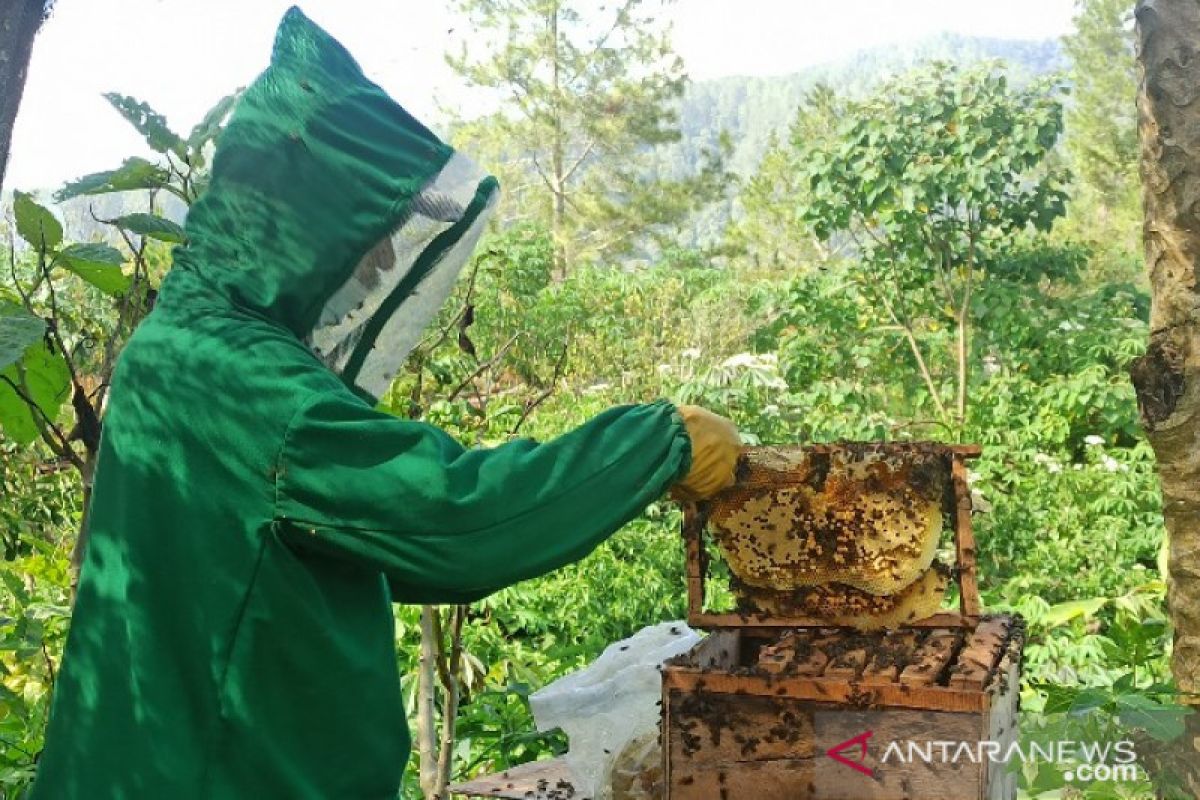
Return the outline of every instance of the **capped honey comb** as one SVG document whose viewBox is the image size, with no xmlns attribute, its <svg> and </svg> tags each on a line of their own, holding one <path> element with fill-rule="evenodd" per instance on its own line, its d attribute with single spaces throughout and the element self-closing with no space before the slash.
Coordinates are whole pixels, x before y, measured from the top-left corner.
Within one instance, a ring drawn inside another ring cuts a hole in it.
<svg viewBox="0 0 1200 800">
<path fill-rule="evenodd" d="M 708 515 L 709 527 L 732 573 L 747 587 L 784 592 L 836 582 L 876 596 L 894 595 L 918 580 L 931 566 L 942 529 L 946 491 L 950 480 L 949 465 L 943 452 L 930 448 L 872 443 L 850 444 L 825 451 L 795 447 L 753 448 L 742 457 L 736 485 L 714 496 Z"/>
<path fill-rule="evenodd" d="M 818 618 L 830 625 L 851 627 L 861 630 L 874 630 L 897 627 L 934 615 L 941 606 L 950 577 L 950 568 L 936 560 L 918 579 L 897 593 L 889 596 L 874 595 L 845 585 L 835 584 L 784 591 L 756 588 L 735 582 L 733 588 L 739 599 L 740 611 L 775 617 L 803 617 Z"/>
</svg>

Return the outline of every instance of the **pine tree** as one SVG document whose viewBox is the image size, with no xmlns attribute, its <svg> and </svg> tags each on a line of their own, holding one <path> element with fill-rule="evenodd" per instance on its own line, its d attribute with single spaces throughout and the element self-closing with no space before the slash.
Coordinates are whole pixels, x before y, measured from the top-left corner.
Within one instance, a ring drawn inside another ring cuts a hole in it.
<svg viewBox="0 0 1200 800">
<path fill-rule="evenodd" d="M 833 249 L 814 235 L 810 226 L 802 219 L 799 199 L 809 192 L 803 167 L 797 155 L 813 142 L 833 136 L 846 102 L 828 84 L 820 82 L 806 92 L 783 142 L 774 132 L 770 135 L 766 152 L 755 173 L 746 181 L 738 198 L 740 217 L 727 230 L 727 248 L 744 266 L 752 270 L 774 270 L 803 271 L 828 260 L 833 254 Z"/>
<path fill-rule="evenodd" d="M 1134 53 L 1133 0 L 1079 0 L 1074 33 L 1064 37 L 1064 47 L 1072 61 L 1071 78 L 1073 100 L 1067 112 L 1066 142 L 1078 180 L 1109 211 L 1136 210 L 1138 186 L 1138 147 L 1135 97 L 1137 84 Z"/>
<path fill-rule="evenodd" d="M 480 57 L 466 48 L 447 56 L 448 64 L 473 86 L 491 91 L 503 101 L 505 109 L 459 126 L 454 140 L 460 147 L 481 157 L 505 185 L 509 217 L 542 221 L 552 230 L 560 276 L 569 263 L 634 254 L 677 229 L 690 212 L 722 192 L 726 178 L 720 157 L 709 158 L 696 175 L 653 177 L 647 157 L 653 147 L 679 140 L 678 105 L 686 80 L 682 61 L 671 49 L 669 29 L 656 21 L 645 0 L 620 0 L 612 5 L 596 5 L 578 0 L 458 0 L 457 7 L 474 29 L 473 47 L 482 36 L 489 51 Z"/>
</svg>

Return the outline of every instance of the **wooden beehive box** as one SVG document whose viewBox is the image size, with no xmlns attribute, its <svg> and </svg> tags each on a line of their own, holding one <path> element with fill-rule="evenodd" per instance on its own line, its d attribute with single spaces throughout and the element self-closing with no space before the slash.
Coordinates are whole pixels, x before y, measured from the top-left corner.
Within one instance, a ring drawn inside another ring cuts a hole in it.
<svg viewBox="0 0 1200 800">
<path fill-rule="evenodd" d="M 664 796 L 669 800 L 798 800 L 808 798 L 853 800 L 1015 798 L 1015 775 L 986 758 L 978 745 L 987 741 L 1002 752 L 1015 740 L 1023 630 L 1020 620 L 1007 616 L 981 616 L 975 570 L 970 498 L 964 461 L 980 453 L 972 446 L 943 446 L 948 479 L 945 511 L 953 532 L 960 606 L 888 631 L 865 632 L 829 627 L 821 619 L 705 609 L 709 565 L 704 504 L 685 507 L 684 535 L 688 549 L 689 623 L 713 631 L 698 647 L 664 664 L 662 709 Z M 948 761 L 939 742 L 953 742 L 956 751 Z M 962 742 L 974 750 L 976 758 L 963 758 Z M 813 449 L 834 450 L 839 445 L 816 445 Z"/>
<path fill-rule="evenodd" d="M 692 651 L 669 662 L 663 669 L 664 795 L 671 800 L 801 800 L 876 800 L 908 798 L 927 800 L 1006 799 L 1015 797 L 1015 776 L 998 766 L 966 759 L 954 764 L 884 761 L 887 742 L 898 741 L 902 753 L 911 754 L 908 741 L 922 748 L 928 742 L 998 742 L 1002 753 L 1015 738 L 1022 630 L 1012 617 L 989 617 L 973 628 L 920 628 L 858 635 L 835 629 L 805 629 L 782 635 L 770 629 L 716 630 Z M 868 733 L 866 755 L 855 745 L 842 750 L 844 757 L 859 763 L 866 772 L 832 759 L 827 750 Z"/>
</svg>

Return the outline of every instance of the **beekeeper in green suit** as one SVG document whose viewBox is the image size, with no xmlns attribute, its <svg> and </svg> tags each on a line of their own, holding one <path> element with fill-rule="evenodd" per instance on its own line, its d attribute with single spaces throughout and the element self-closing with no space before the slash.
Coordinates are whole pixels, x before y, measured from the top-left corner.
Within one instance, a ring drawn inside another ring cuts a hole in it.
<svg viewBox="0 0 1200 800">
<path fill-rule="evenodd" d="M 581 558 L 670 487 L 700 497 L 730 483 L 739 443 L 732 424 L 705 411 L 662 402 L 614 408 L 552 442 L 515 441 L 493 449 L 466 450 L 437 428 L 376 412 L 374 404 L 449 291 L 497 199 L 497 187 L 369 81 L 340 45 L 293 8 L 280 26 L 271 65 L 244 93 L 217 147 L 210 188 L 193 209 L 157 306 L 122 353 L 108 408 L 91 512 L 91 536 L 33 800 L 393 800 L 410 750 L 395 655 L 392 603 L 465 603 Z"/>
</svg>

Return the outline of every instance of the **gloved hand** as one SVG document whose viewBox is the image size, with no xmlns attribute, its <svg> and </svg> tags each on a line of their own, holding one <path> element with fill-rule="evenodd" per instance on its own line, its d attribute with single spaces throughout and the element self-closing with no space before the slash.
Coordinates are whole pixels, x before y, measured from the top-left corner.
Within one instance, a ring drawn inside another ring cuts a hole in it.
<svg viewBox="0 0 1200 800">
<path fill-rule="evenodd" d="M 677 407 L 691 440 L 692 460 L 690 471 L 674 488 L 674 493 L 684 499 L 693 500 L 704 499 L 734 484 L 734 472 L 742 447 L 736 426 L 729 420 L 698 406 L 682 405 Z"/>
</svg>

